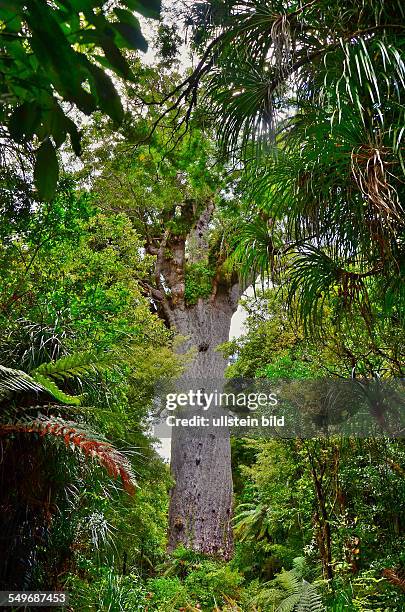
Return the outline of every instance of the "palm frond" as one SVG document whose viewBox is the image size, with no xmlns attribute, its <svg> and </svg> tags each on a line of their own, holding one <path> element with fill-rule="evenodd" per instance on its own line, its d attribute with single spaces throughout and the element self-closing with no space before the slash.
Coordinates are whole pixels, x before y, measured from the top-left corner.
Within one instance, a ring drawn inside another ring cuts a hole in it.
<svg viewBox="0 0 405 612">
<path fill-rule="evenodd" d="M 0 365 L 0 400 L 12 393 L 20 393 L 24 392 L 37 393 L 44 391 L 44 389 L 40 383 L 36 381 L 24 372 L 20 370 L 12 369 Z"/>
</svg>

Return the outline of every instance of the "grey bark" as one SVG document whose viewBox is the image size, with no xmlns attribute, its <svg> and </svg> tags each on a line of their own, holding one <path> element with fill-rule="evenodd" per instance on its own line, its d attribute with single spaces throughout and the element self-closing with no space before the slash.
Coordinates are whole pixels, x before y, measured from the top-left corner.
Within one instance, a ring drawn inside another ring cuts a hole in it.
<svg viewBox="0 0 405 612">
<path fill-rule="evenodd" d="M 200 298 L 195 305 L 185 304 L 185 261 L 192 262 L 207 260 L 209 226 L 214 209 L 213 201 L 208 201 L 206 207 L 192 225 L 187 236 L 175 235 L 168 230 L 164 232 L 158 245 L 148 245 L 148 251 L 156 257 L 154 286 L 145 286 L 154 301 L 158 312 L 168 325 L 186 339 L 182 347 L 182 351 L 194 350 L 194 359 L 178 384 L 187 386 L 187 381 L 202 381 L 202 386 L 207 387 L 212 382 L 219 392 L 226 365 L 226 361 L 216 348 L 228 340 L 232 315 L 235 311 L 242 291 L 236 275 L 224 276 L 221 272 L 222 261 L 217 260 L 217 273 L 212 284 L 212 292 L 209 298 Z M 169 514 L 169 536 L 168 549 L 172 550 L 180 544 L 206 554 L 230 558 L 233 548 L 231 524 L 232 512 L 232 483 L 230 437 L 228 431 L 206 430 L 199 435 L 188 429 L 174 427 L 172 433 L 171 470 L 175 483 L 171 492 Z M 186 203 L 182 214 L 194 216 L 195 211 L 192 203 Z"/>
<path fill-rule="evenodd" d="M 232 512 L 232 490 L 231 453 L 229 431 L 215 428 L 194 430 L 174 427 L 172 432 L 171 469 L 175 484 L 171 492 L 169 516 L 169 551 L 180 544 L 206 554 L 230 558 L 233 547 L 231 524 Z M 195 306 L 173 312 L 176 327 L 180 334 L 189 337 L 184 346 L 185 350 L 192 348 L 196 351 L 195 356 L 183 378 L 183 383 L 201 381 L 201 386 L 207 392 L 215 390 L 221 391 L 220 387 L 227 361 L 216 349 L 218 345 L 228 340 L 231 320 L 237 304 L 235 300 L 236 287 L 233 292 L 217 293 L 213 299 L 200 299 Z M 221 409 L 210 407 L 210 415 L 218 414 Z M 187 408 L 180 416 L 187 416 Z"/>
</svg>

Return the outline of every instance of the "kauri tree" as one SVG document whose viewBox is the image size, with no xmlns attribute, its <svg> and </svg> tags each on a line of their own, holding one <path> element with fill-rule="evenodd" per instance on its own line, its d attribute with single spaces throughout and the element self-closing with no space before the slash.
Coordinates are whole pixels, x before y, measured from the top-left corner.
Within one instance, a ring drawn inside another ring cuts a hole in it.
<svg viewBox="0 0 405 612">
<path fill-rule="evenodd" d="M 229 263 L 230 232 L 238 216 L 236 199 L 225 187 L 225 169 L 215 158 L 215 147 L 196 120 L 185 139 L 171 147 L 166 143 L 171 134 L 164 126 L 154 129 L 152 120 L 139 118 L 136 122 L 126 126 L 125 140 L 119 141 L 111 133 L 108 147 L 105 140 L 97 151 L 91 150 L 93 169 L 104 168 L 93 184 L 101 207 L 110 210 L 125 212 L 132 220 L 134 227 L 143 237 L 146 252 L 155 259 L 148 278 L 141 280 L 145 294 L 149 296 L 154 309 L 167 325 L 182 337 L 181 352 L 191 353 L 189 363 L 179 384 L 201 387 L 220 384 L 227 362 L 217 347 L 228 340 L 231 321 L 243 289 L 236 270 Z M 183 428 L 173 428 L 171 464 L 175 484 L 172 490 L 169 517 L 169 549 L 173 550 L 179 543 L 207 554 L 229 557 L 232 551 L 231 515 L 232 511 L 232 488 L 230 442 L 228 434 L 196 436 Z M 158 79 L 156 72 L 150 70 L 148 78 Z M 142 140 L 149 135 L 147 144 Z"/>
</svg>

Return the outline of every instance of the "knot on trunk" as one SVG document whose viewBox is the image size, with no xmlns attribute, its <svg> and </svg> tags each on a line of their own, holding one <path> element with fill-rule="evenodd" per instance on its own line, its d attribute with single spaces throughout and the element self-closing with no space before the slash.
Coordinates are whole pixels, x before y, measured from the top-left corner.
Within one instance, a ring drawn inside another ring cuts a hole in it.
<svg viewBox="0 0 405 612">
<path fill-rule="evenodd" d="M 207 351 L 209 347 L 209 343 L 207 342 L 203 342 L 198 345 L 198 351 L 201 352 L 205 352 Z"/>
<path fill-rule="evenodd" d="M 184 524 L 182 518 L 179 516 L 177 516 L 174 522 L 174 525 L 175 529 L 179 531 L 183 529 L 184 528 Z"/>
</svg>

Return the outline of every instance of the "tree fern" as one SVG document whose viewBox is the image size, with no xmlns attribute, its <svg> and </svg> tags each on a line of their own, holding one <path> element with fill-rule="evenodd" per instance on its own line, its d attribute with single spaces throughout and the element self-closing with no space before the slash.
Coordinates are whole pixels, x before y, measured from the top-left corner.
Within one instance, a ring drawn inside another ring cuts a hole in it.
<svg viewBox="0 0 405 612">
<path fill-rule="evenodd" d="M 120 477 L 126 490 L 131 493 L 134 491 L 135 479 L 129 460 L 112 445 L 76 423 L 62 419 L 56 416 L 46 416 L 40 415 L 33 420 L 28 416 L 34 407 L 36 412 L 42 409 L 63 411 L 72 405 L 76 406 L 80 405 L 80 397 L 69 395 L 60 390 L 53 380 L 41 372 L 57 373 L 57 378 L 72 377 L 93 368 L 92 357 L 87 354 L 70 359 L 64 358 L 52 364 L 42 366 L 34 372 L 34 376 L 30 376 L 23 371 L 15 370 L 0 366 L 0 402 L 6 400 L 13 408 L 12 412 L 8 411 L 3 413 L 3 422 L 0 422 L 0 436 L 6 437 L 16 434 L 37 434 L 41 437 L 48 436 L 58 439 L 62 439 L 69 448 L 80 450 L 86 457 L 95 459 L 106 469 L 109 475 L 115 478 Z"/>
<path fill-rule="evenodd" d="M 243 504 L 239 504 L 236 510 L 235 516 L 233 519 L 234 531 L 235 537 L 241 541 L 244 541 L 250 539 L 260 540 L 269 535 L 270 523 L 270 516 L 271 510 L 266 506 L 262 504 L 248 503 Z"/>
<path fill-rule="evenodd" d="M 322 603 L 322 599 L 316 589 L 313 585 L 303 580 L 303 584 L 301 590 L 300 599 L 295 609 L 295 612 L 324 612 L 325 608 Z"/>
<path fill-rule="evenodd" d="M 259 593 L 255 598 L 255 603 L 269 609 L 275 612 L 324 612 L 325 608 L 322 603 L 321 598 L 314 585 L 306 581 L 304 577 L 308 571 L 304 558 L 299 557 L 293 560 L 293 568 L 288 571 L 283 571 L 261 589 Z"/>
</svg>

